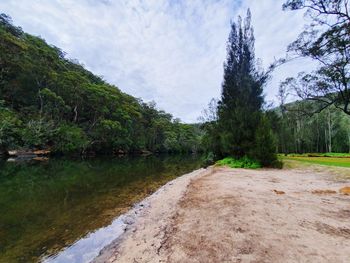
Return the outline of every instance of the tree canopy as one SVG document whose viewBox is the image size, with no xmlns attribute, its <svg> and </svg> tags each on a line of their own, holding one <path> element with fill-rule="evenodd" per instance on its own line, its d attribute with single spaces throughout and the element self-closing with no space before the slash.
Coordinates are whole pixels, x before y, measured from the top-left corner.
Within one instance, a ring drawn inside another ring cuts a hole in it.
<svg viewBox="0 0 350 263">
<path fill-rule="evenodd" d="M 302 99 L 312 100 L 316 102 L 318 106 L 314 112 L 319 112 L 332 105 L 337 108 L 341 109 L 346 114 L 350 115 L 350 93 L 349 89 L 350 77 L 350 9 L 348 0 L 288 0 L 283 6 L 284 10 L 305 10 L 307 17 L 312 20 L 305 30 L 299 35 L 298 39 L 291 44 L 288 49 L 289 53 L 302 57 L 306 57 L 318 62 L 319 66 L 318 69 L 310 73 L 300 73 L 297 78 L 289 78 L 286 83 L 294 88 Z"/>
</svg>

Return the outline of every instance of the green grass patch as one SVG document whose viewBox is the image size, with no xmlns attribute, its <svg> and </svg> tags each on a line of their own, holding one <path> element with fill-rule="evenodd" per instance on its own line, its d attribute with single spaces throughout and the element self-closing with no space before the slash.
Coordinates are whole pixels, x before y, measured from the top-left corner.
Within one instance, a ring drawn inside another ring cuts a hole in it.
<svg viewBox="0 0 350 263">
<path fill-rule="evenodd" d="M 232 157 L 227 157 L 223 159 L 216 162 L 217 165 L 225 165 L 230 167 L 231 168 L 242 168 L 257 169 L 262 167 L 260 163 L 247 157 L 243 157 L 239 159 L 236 159 Z"/>
<path fill-rule="evenodd" d="M 350 158 L 345 158 L 344 156 L 334 157 L 319 157 L 299 156 L 291 156 L 287 155 L 289 156 L 280 156 L 282 160 L 292 160 L 309 163 L 323 165 L 329 166 L 346 167 L 350 167 Z"/>
<path fill-rule="evenodd" d="M 300 154 L 292 153 L 290 154 L 289 154 L 285 157 L 335 157 L 346 158 L 350 158 L 350 153 L 306 153 Z M 284 154 L 280 154 L 277 156 L 284 158 L 285 156 Z"/>
</svg>

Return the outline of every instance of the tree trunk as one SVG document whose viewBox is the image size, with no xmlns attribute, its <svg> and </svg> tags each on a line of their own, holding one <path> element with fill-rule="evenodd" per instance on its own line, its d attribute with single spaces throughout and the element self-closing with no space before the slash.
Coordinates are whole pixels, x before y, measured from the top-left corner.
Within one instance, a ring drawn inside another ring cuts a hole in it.
<svg viewBox="0 0 350 263">
<path fill-rule="evenodd" d="M 329 146 L 328 151 L 331 152 L 332 152 L 332 128 L 331 117 L 331 113 L 329 109 L 328 110 L 328 137 L 329 135 L 328 144 Z"/>
<path fill-rule="evenodd" d="M 40 109 L 39 114 L 40 112 L 40 119 L 42 117 L 43 109 L 43 99 L 41 94 L 41 90 L 39 90 L 38 94 L 40 102 Z"/>
<path fill-rule="evenodd" d="M 327 130 L 326 127 L 324 131 L 325 133 L 324 141 L 325 143 L 325 151 L 327 152 L 329 149 L 328 138 L 327 134 Z"/>
<path fill-rule="evenodd" d="M 77 122 L 78 115 L 77 106 L 78 108 L 77 104 L 74 108 L 74 122 Z"/>
<path fill-rule="evenodd" d="M 319 129 L 317 126 L 317 135 L 316 148 L 316 152 L 320 152 L 319 146 L 320 136 Z"/>
</svg>

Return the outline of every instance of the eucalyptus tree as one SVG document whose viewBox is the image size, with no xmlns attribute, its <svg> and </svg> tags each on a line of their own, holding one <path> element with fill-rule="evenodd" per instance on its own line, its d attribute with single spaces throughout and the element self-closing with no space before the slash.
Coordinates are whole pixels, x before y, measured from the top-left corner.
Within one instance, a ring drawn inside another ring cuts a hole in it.
<svg viewBox="0 0 350 263">
<path fill-rule="evenodd" d="M 283 6 L 283 10 L 305 10 L 305 15 L 311 20 L 310 23 L 294 42 L 288 48 L 288 52 L 297 56 L 309 58 L 318 62 L 319 66 L 316 70 L 310 73 L 300 73 L 296 79 L 292 78 L 288 80 L 290 85 L 295 89 L 301 98 L 317 102 L 318 108 L 313 112 L 319 112 L 332 105 L 350 115 L 350 91 L 349 89 L 350 75 L 350 5 L 349 0 L 288 0 Z"/>
</svg>

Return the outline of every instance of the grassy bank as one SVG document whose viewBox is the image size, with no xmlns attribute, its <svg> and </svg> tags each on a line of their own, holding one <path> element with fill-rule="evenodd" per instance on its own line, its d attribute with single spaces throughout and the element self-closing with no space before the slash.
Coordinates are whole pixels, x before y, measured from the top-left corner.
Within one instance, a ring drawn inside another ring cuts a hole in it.
<svg viewBox="0 0 350 263">
<path fill-rule="evenodd" d="M 300 161 L 300 162 L 316 164 L 329 166 L 346 167 L 350 167 L 350 154 L 346 153 L 328 153 L 316 154 L 309 153 L 305 154 L 290 154 L 286 156 L 284 155 L 279 155 L 279 158 L 283 161 L 287 160 Z"/>
</svg>

